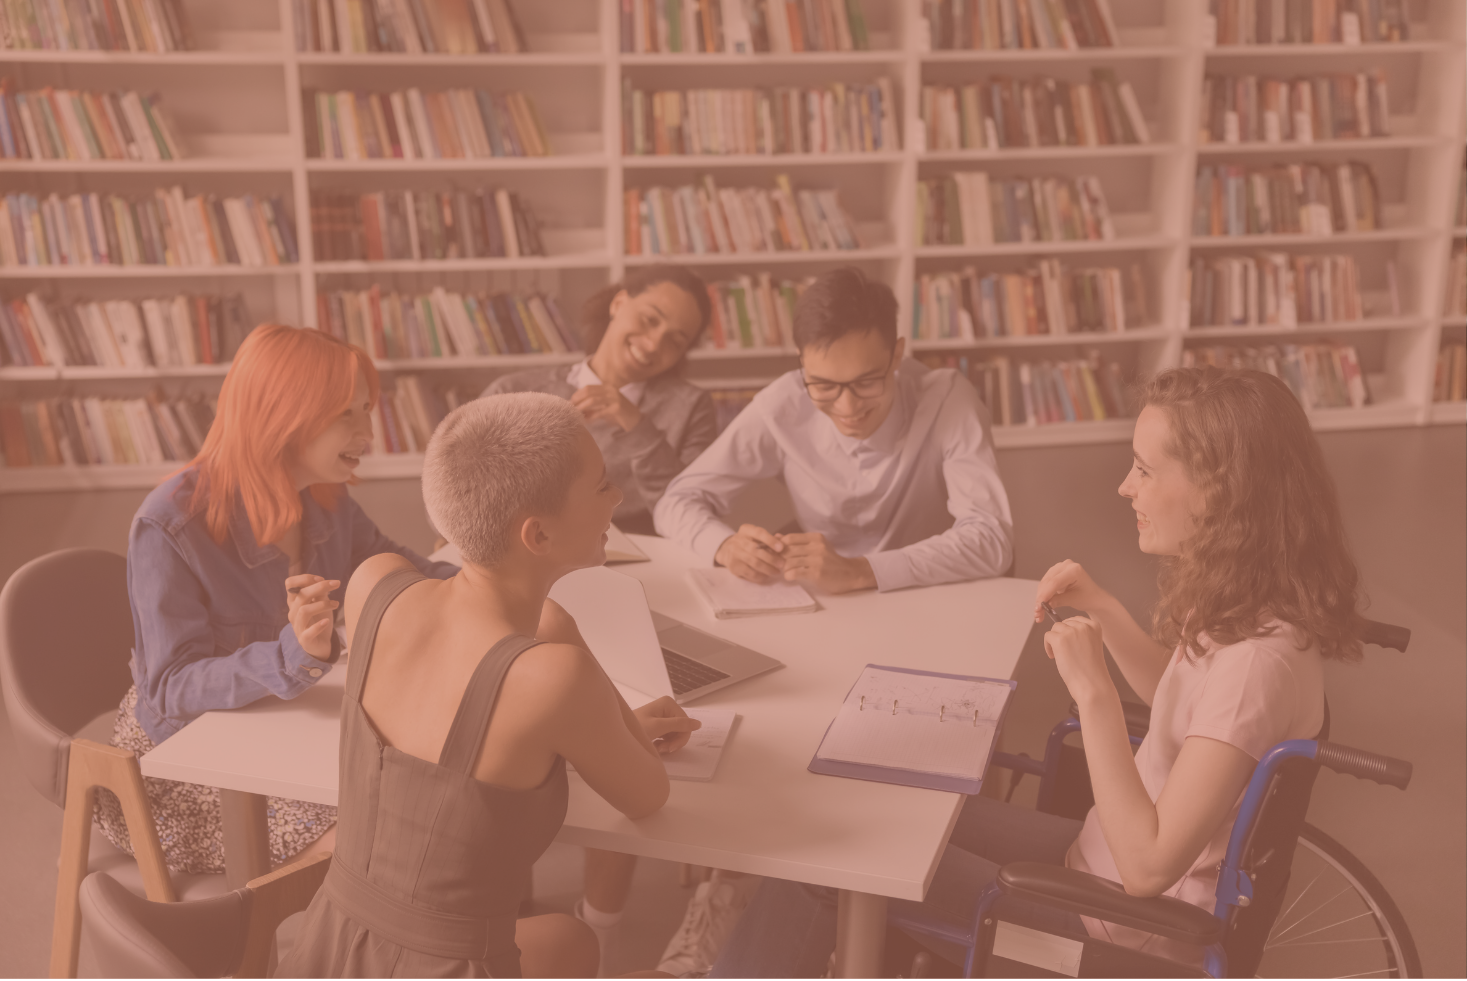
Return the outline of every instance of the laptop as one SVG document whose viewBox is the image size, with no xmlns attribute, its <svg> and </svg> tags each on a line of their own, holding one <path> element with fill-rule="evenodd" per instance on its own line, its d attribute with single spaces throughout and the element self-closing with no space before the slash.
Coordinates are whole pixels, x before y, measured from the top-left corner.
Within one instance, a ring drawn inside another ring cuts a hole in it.
<svg viewBox="0 0 1467 981">
<path fill-rule="evenodd" d="M 624 697 L 633 704 L 669 694 L 682 705 L 744 680 L 783 666 L 782 662 L 650 610 L 641 581 L 603 566 L 574 571 L 558 580 L 549 595 L 572 615 L 592 652 Z"/>
</svg>

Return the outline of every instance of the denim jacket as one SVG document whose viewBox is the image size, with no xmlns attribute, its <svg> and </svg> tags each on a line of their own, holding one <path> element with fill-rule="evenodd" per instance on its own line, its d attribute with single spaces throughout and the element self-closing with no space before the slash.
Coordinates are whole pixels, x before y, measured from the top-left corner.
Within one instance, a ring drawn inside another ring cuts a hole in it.
<svg viewBox="0 0 1467 981">
<path fill-rule="evenodd" d="M 332 667 L 303 650 L 289 622 L 285 586 L 290 560 L 279 547 L 257 543 L 243 509 L 237 509 L 224 544 L 213 541 L 202 512 L 189 516 L 198 471 L 190 467 L 149 493 L 130 526 L 127 569 L 136 640 L 130 667 L 138 693 L 136 715 L 142 729 L 158 744 L 206 711 L 240 707 L 270 694 L 289 700 L 315 684 Z M 385 552 L 401 553 L 429 577 L 445 579 L 457 574 L 458 566 L 431 562 L 384 536 L 347 493 L 329 511 L 303 490 L 301 531 L 302 571 L 342 582 L 331 598 L 341 601 L 352 572 L 368 557 Z"/>
</svg>

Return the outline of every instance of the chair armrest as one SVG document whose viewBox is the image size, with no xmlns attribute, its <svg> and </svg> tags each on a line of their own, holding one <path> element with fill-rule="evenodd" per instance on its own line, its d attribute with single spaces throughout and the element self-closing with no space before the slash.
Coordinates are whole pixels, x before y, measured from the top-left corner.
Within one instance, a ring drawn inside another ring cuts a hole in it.
<svg viewBox="0 0 1467 981">
<path fill-rule="evenodd" d="M 1004 893 L 1015 898 L 1059 908 L 1163 936 L 1174 940 L 1205 946 L 1221 940 L 1225 924 L 1209 912 L 1184 901 L 1168 897 L 1137 897 L 1129 894 L 1117 883 L 1080 871 L 1043 863 L 1021 862 L 1004 865 L 998 873 L 997 882 Z"/>
</svg>

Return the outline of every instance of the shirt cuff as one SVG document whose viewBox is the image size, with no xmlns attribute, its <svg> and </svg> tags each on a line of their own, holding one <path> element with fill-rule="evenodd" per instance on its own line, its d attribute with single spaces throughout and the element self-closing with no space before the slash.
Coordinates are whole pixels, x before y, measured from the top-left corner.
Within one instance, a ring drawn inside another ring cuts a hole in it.
<svg viewBox="0 0 1467 981">
<path fill-rule="evenodd" d="M 737 532 L 721 521 L 714 519 L 709 521 L 694 535 L 690 544 L 691 550 L 711 566 L 716 564 L 715 559 L 716 553 L 723 542 Z"/>
<path fill-rule="evenodd" d="M 873 554 L 866 556 L 875 577 L 878 591 L 885 592 L 918 585 L 917 578 L 911 567 L 911 559 L 902 550 L 892 550 Z"/>
<path fill-rule="evenodd" d="M 333 662 L 339 658 L 339 654 L 333 649 L 334 658 L 330 661 L 323 661 L 313 656 L 302 647 L 294 631 L 293 625 L 288 623 L 282 630 L 279 637 L 286 673 L 294 680 L 304 686 L 315 685 L 331 668 Z"/>
</svg>

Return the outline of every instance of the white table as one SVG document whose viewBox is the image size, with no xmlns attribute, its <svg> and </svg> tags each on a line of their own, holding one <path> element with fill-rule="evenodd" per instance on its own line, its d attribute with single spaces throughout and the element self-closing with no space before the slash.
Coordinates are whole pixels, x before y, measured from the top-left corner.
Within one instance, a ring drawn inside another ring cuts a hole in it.
<svg viewBox="0 0 1467 981">
<path fill-rule="evenodd" d="M 689 552 L 664 539 L 634 536 L 653 561 L 615 567 L 643 581 L 651 608 L 780 659 L 786 667 L 714 693 L 696 704 L 734 709 L 741 717 L 712 782 L 675 782 L 665 808 L 636 822 L 623 817 L 572 773 L 569 811 L 558 841 L 616 851 L 833 887 L 841 891 L 837 966 L 843 976 L 871 976 L 880 965 L 886 898 L 923 899 L 962 802 L 960 795 L 812 774 L 806 767 L 846 692 L 867 662 L 1008 679 L 1032 626 L 1034 581 L 998 579 L 887 593 L 819 597 L 822 609 L 812 615 L 715 620 L 685 581 L 684 570 L 696 562 Z M 144 775 L 205 784 L 225 789 L 226 851 L 242 878 L 268 869 L 268 852 L 262 852 L 264 794 L 335 805 L 338 785 L 338 714 L 345 672 L 338 670 L 292 702 L 268 698 L 241 709 L 207 713 L 141 759 Z"/>
</svg>

